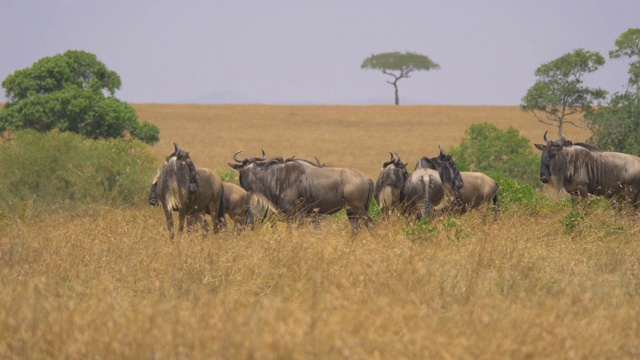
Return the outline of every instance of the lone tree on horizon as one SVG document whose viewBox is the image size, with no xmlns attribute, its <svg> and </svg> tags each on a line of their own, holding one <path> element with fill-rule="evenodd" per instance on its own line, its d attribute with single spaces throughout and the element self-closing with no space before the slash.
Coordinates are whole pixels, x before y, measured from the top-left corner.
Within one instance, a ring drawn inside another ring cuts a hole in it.
<svg viewBox="0 0 640 360">
<path fill-rule="evenodd" d="M 411 52 L 399 53 L 401 52 L 388 52 L 372 55 L 363 61 L 360 69 L 370 69 L 381 70 L 383 74 L 393 77 L 393 81 L 386 81 L 393 86 L 395 91 L 395 105 L 399 105 L 399 99 L 397 82 L 403 78 L 409 78 L 412 72 L 417 71 L 428 71 L 434 69 L 436 70 L 440 68 L 440 65 L 434 62 L 427 56 Z"/>
</svg>

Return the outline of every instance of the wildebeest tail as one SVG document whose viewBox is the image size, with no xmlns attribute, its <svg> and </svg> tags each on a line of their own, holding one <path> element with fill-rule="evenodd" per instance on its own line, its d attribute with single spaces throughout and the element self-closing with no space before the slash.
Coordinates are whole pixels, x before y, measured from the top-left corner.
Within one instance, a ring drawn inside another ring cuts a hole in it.
<svg viewBox="0 0 640 360">
<path fill-rule="evenodd" d="M 368 213 L 371 202 L 372 197 L 374 193 L 375 185 L 374 187 L 374 183 L 370 178 L 369 181 L 369 190 L 367 200 L 365 205 L 365 209 Z"/>
<path fill-rule="evenodd" d="M 225 208 L 226 210 L 225 201 L 224 190 L 224 186 L 222 186 L 221 198 L 220 199 L 218 213 L 218 219 L 226 220 L 225 219 Z"/>
<path fill-rule="evenodd" d="M 500 189 L 499 191 L 499 186 L 496 182 L 496 192 L 493 198 L 494 210 L 494 217 L 497 217 L 499 213 L 499 197 Z"/>
</svg>

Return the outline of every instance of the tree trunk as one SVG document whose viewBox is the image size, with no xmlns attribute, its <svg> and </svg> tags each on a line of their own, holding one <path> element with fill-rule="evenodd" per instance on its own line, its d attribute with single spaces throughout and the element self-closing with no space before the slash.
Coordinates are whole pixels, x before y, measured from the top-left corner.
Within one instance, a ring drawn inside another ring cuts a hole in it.
<svg viewBox="0 0 640 360">
<path fill-rule="evenodd" d="M 564 137 L 562 130 L 563 124 L 563 120 L 561 117 L 558 122 L 558 140 L 564 138 Z"/>
<path fill-rule="evenodd" d="M 397 79 L 391 84 L 394 86 L 395 94 L 395 105 L 399 105 L 399 99 L 397 83 Z"/>
</svg>

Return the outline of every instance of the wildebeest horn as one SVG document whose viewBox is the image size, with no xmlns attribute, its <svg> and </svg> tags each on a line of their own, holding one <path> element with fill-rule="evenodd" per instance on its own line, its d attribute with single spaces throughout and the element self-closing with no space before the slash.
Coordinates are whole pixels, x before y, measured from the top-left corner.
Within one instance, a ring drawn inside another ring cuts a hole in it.
<svg viewBox="0 0 640 360">
<path fill-rule="evenodd" d="M 242 163 L 246 161 L 247 160 L 246 158 L 242 160 L 239 160 L 237 157 L 238 154 L 242 152 L 242 150 L 235 152 L 233 156 L 234 161 L 236 161 L 238 163 Z"/>
<path fill-rule="evenodd" d="M 543 138 L 545 142 L 545 143 L 549 143 L 550 142 L 547 138 L 547 135 L 548 131 L 549 130 L 545 131 Z"/>
<path fill-rule="evenodd" d="M 447 155 L 445 151 L 443 149 L 441 145 L 439 144 L 438 146 L 440 151 L 440 155 L 445 155 L 445 156 Z"/>
<path fill-rule="evenodd" d="M 260 150 L 262 151 L 262 158 L 260 158 L 256 157 L 255 160 L 260 161 L 265 161 L 266 159 L 266 155 L 264 150 Z"/>
<path fill-rule="evenodd" d="M 389 162 L 394 162 L 394 156 L 392 152 L 389 152 L 391 157 Z"/>
<path fill-rule="evenodd" d="M 320 160 L 315 156 L 314 157 L 316 161 L 317 166 L 319 167 L 323 167 L 326 165 L 322 164 L 321 164 Z"/>
<path fill-rule="evenodd" d="M 179 145 L 175 142 L 173 143 L 174 145 L 174 153 L 178 153 L 178 152 L 180 149 Z"/>
<path fill-rule="evenodd" d="M 402 163 L 401 159 L 398 153 L 393 153 L 395 154 L 397 158 L 396 162 L 398 163 Z"/>
</svg>

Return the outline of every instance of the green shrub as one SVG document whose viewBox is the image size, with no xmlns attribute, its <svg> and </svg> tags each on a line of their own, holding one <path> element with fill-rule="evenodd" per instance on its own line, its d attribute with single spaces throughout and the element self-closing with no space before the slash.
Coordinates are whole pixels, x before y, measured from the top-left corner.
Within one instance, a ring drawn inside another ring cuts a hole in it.
<svg viewBox="0 0 640 360">
<path fill-rule="evenodd" d="M 369 214 L 373 219 L 377 221 L 382 215 L 382 212 L 379 205 L 376 200 L 375 200 L 372 196 L 369 208 Z"/>
<path fill-rule="evenodd" d="M 453 147 L 450 152 L 459 168 L 464 171 L 477 171 L 482 172 L 494 178 L 501 176 L 509 178 L 536 188 L 540 188 L 542 183 L 538 180 L 539 164 L 540 158 L 533 151 L 528 139 L 520 135 L 516 129 L 511 127 L 505 130 L 501 130 L 494 125 L 489 123 L 473 124 L 465 131 L 466 136 L 458 147 Z"/>
<path fill-rule="evenodd" d="M 425 217 L 419 221 L 414 224 L 411 224 L 405 227 L 403 231 L 405 236 L 412 242 L 422 242 L 430 240 L 433 236 L 438 234 L 439 230 L 437 226 L 432 224 L 430 218 Z"/>
<path fill-rule="evenodd" d="M 503 175 L 499 175 L 494 178 L 499 183 L 499 197 L 500 205 L 503 210 L 515 205 L 518 206 L 529 209 L 531 211 L 538 211 L 542 205 L 547 203 L 550 199 L 540 193 L 532 186 L 528 184 L 523 184 L 518 182 Z"/>
<path fill-rule="evenodd" d="M 217 172 L 218 176 L 222 179 L 222 181 L 239 185 L 239 179 L 238 172 L 235 170 L 230 168 L 226 168 L 228 169 L 221 170 Z"/>
<path fill-rule="evenodd" d="M 578 230 L 583 223 L 585 219 L 584 212 L 576 210 L 578 211 L 572 211 L 567 214 L 560 222 L 564 226 L 565 230 L 568 234 L 572 234 Z"/>
<path fill-rule="evenodd" d="M 146 145 L 137 140 L 112 139 L 108 140 L 90 140 L 74 133 L 64 132 L 51 132 L 41 133 L 30 129 L 15 133 L 13 138 L 0 145 L 0 189 L 0 210 L 4 216 L 19 217 L 24 216 L 28 212 L 37 212 L 48 211 L 51 207 L 72 210 L 84 205 L 127 205 L 144 202 L 146 193 L 156 168 L 156 161 Z"/>
</svg>

